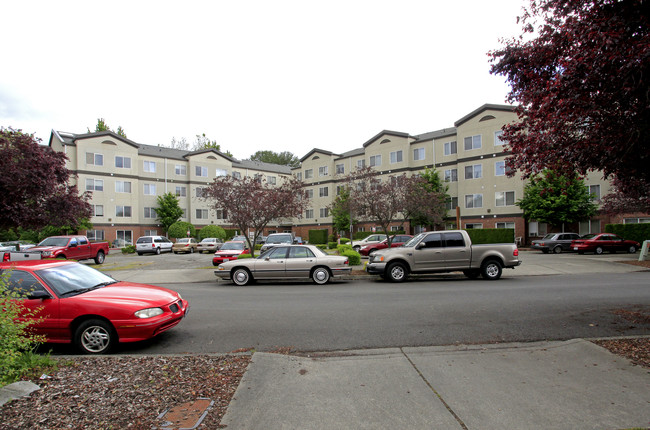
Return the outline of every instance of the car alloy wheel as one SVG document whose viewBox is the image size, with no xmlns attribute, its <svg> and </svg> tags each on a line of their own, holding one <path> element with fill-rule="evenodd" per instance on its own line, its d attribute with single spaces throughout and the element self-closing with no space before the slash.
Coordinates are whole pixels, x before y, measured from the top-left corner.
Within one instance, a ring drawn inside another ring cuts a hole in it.
<svg viewBox="0 0 650 430">
<path fill-rule="evenodd" d="M 395 282 L 402 282 L 407 279 L 408 272 L 405 266 L 401 263 L 392 263 L 388 268 L 388 277 L 390 281 Z"/>
<path fill-rule="evenodd" d="M 116 342 L 117 338 L 112 326 L 105 321 L 97 319 L 92 319 L 84 322 L 79 326 L 75 332 L 75 336 L 74 341 L 79 350 L 87 354 L 97 354 L 106 353 L 110 351 Z"/>
<path fill-rule="evenodd" d="M 481 274 L 484 279 L 491 280 L 497 280 L 501 277 L 502 273 L 502 268 L 499 262 L 493 260 L 489 260 L 481 266 Z"/>
<path fill-rule="evenodd" d="M 633 253 L 632 254 L 637 252 L 637 250 L 636 246 L 633 245 L 629 247 L 628 250 L 629 253 Z"/>
<path fill-rule="evenodd" d="M 321 285 L 326 284 L 329 280 L 330 278 L 330 274 L 327 268 L 321 267 L 315 268 L 312 274 L 312 279 L 314 283 Z"/>
<path fill-rule="evenodd" d="M 596 246 L 595 253 L 599 255 L 603 254 L 603 248 L 599 246 L 597 248 Z"/>
</svg>

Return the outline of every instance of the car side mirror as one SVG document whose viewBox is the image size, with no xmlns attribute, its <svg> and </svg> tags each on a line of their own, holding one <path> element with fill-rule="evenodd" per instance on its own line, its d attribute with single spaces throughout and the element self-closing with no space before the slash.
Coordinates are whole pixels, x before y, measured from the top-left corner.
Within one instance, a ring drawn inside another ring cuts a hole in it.
<svg viewBox="0 0 650 430">
<path fill-rule="evenodd" d="M 424 248 L 425 246 L 425 244 L 423 243 L 418 243 L 415 248 L 418 250 Z"/>
<path fill-rule="evenodd" d="M 32 300 L 43 299 L 41 300 L 49 299 L 51 298 L 50 294 L 46 291 L 41 290 L 37 290 L 32 292 L 27 296 L 28 299 Z"/>
<path fill-rule="evenodd" d="M 71 248 L 77 247 L 77 243 L 72 243 L 68 246 Z"/>
</svg>

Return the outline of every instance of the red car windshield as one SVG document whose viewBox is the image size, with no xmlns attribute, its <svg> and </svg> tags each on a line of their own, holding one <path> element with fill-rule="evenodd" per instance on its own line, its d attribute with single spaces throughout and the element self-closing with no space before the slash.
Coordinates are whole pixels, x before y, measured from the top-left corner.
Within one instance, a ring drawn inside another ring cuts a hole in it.
<svg viewBox="0 0 650 430">
<path fill-rule="evenodd" d="M 87 290 L 117 282 L 116 280 L 102 273 L 83 264 L 76 263 L 74 264 L 69 264 L 36 271 L 36 274 L 48 284 L 59 296 L 68 295 L 75 292 L 82 292 Z"/>
</svg>

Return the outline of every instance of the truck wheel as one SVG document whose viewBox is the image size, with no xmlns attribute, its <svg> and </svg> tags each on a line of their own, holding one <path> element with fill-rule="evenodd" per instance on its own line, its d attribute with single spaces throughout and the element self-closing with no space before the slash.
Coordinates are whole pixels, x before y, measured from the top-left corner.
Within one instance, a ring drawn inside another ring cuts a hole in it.
<svg viewBox="0 0 650 430">
<path fill-rule="evenodd" d="M 463 273 L 467 278 L 472 279 L 477 279 L 481 274 L 480 270 L 472 269 L 468 270 L 464 270 Z"/>
<path fill-rule="evenodd" d="M 493 260 L 485 261 L 481 267 L 481 274 L 484 279 L 489 280 L 497 280 L 501 277 L 502 273 L 502 269 L 501 264 L 497 261 Z"/>
<path fill-rule="evenodd" d="M 99 251 L 94 259 L 94 260 L 96 264 L 103 264 L 103 263 L 105 260 L 105 255 L 103 251 Z"/>
<path fill-rule="evenodd" d="M 396 262 L 398 263 L 393 263 L 388 266 L 387 271 L 387 275 L 388 279 L 392 282 L 401 282 L 405 281 L 408 275 L 408 270 L 403 263 Z"/>
<path fill-rule="evenodd" d="M 81 352 L 87 354 L 100 354 L 109 352 L 117 342 L 117 335 L 112 326 L 108 322 L 98 319 L 92 319 L 83 322 L 75 331 L 74 338 L 74 343 Z"/>
</svg>

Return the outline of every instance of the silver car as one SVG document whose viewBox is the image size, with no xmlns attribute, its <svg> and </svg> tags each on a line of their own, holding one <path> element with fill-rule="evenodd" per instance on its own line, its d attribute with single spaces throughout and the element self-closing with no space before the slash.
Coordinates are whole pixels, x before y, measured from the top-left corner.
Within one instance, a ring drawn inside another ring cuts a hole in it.
<svg viewBox="0 0 650 430">
<path fill-rule="evenodd" d="M 580 235 L 575 233 L 568 233 L 550 233 L 546 235 L 541 239 L 532 241 L 531 248 L 541 250 L 544 254 L 551 252 L 558 254 L 564 251 L 572 251 L 571 246 L 572 241 L 580 238 Z"/>
<path fill-rule="evenodd" d="M 138 255 L 142 255 L 146 253 L 150 253 L 159 254 L 162 252 L 171 252 L 173 244 L 170 240 L 165 237 L 161 236 L 142 236 L 137 239 L 136 244 L 136 251 Z"/>
<path fill-rule="evenodd" d="M 314 283 L 321 285 L 327 283 L 331 278 L 350 273 L 352 269 L 349 264 L 348 257 L 331 255 L 312 245 L 278 245 L 256 258 L 237 259 L 220 264 L 215 272 L 216 277 L 225 280 L 230 280 L 237 285 L 243 286 L 254 280 L 263 279 L 273 280 L 298 279 L 312 279 Z"/>
<path fill-rule="evenodd" d="M 213 253 L 219 250 L 223 244 L 223 241 L 219 238 L 205 238 L 197 245 L 197 252 L 202 253 L 204 252 Z"/>
</svg>

